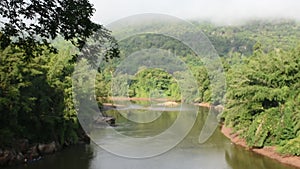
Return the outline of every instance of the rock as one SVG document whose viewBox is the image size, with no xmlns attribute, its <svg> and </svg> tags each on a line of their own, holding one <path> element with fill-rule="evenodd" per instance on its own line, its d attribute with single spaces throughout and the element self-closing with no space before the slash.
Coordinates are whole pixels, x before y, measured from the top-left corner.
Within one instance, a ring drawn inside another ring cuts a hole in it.
<svg viewBox="0 0 300 169">
<path fill-rule="evenodd" d="M 37 146 L 39 145 L 36 145 L 32 147 L 27 150 L 25 157 L 26 159 L 31 160 L 40 156 Z"/>
<path fill-rule="evenodd" d="M 22 163 L 24 160 L 24 155 L 20 152 L 18 153 L 17 154 L 15 150 L 4 150 L 0 155 L 0 166 L 2 166 L 13 165 Z"/>
<path fill-rule="evenodd" d="M 215 106 L 213 108 L 219 112 L 222 112 L 224 110 L 224 106 L 220 105 Z"/>
<path fill-rule="evenodd" d="M 112 126 L 115 125 L 115 118 L 113 117 L 107 117 L 99 116 L 95 121 L 94 119 L 94 123 L 98 125 L 103 125 L 108 124 Z"/>
<path fill-rule="evenodd" d="M 20 164 L 24 162 L 25 158 L 25 157 L 20 151 L 11 162 L 13 164 Z"/>
<path fill-rule="evenodd" d="M 54 141 L 48 144 L 38 144 L 37 147 L 38 152 L 42 155 L 52 154 L 57 151 L 57 147 L 55 142 Z"/>
<path fill-rule="evenodd" d="M 1 166 L 8 165 L 10 160 L 12 159 L 12 152 L 7 150 L 4 150 L 0 155 L 0 164 Z"/>
<path fill-rule="evenodd" d="M 24 161 L 25 162 L 29 162 L 36 158 L 38 158 L 40 155 L 38 148 L 38 145 L 33 145 L 35 146 L 30 147 L 25 154 Z"/>
</svg>

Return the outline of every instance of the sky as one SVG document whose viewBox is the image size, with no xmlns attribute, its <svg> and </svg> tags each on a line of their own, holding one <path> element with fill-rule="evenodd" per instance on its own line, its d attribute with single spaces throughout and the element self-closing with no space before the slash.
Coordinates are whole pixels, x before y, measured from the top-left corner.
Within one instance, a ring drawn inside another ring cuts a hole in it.
<svg viewBox="0 0 300 169">
<path fill-rule="evenodd" d="M 223 24 L 233 24 L 250 19 L 267 18 L 273 19 L 280 18 L 288 18 L 300 20 L 300 0 L 89 0 L 94 5 L 96 12 L 93 17 L 93 20 L 98 23 L 106 25 L 122 18 L 133 15 L 147 13 L 151 13 L 168 14 L 183 19 L 203 19 L 210 20 L 213 22 Z"/>
</svg>

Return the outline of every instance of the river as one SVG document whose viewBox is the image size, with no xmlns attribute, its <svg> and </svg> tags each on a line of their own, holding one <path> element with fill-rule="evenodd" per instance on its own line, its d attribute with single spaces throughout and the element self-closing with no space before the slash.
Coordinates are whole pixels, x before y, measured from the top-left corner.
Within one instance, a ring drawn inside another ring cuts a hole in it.
<svg viewBox="0 0 300 169">
<path fill-rule="evenodd" d="M 221 133 L 219 127 L 215 130 L 210 138 L 204 143 L 199 143 L 199 135 L 210 111 L 206 108 L 199 108 L 197 117 L 195 122 L 185 138 L 168 151 L 162 153 L 149 158 L 130 158 L 107 152 L 111 150 L 104 146 L 105 150 L 97 145 L 107 145 L 112 146 L 118 144 L 120 138 L 106 131 L 112 129 L 120 133 L 129 137 L 138 138 L 152 137 L 160 134 L 169 128 L 179 116 L 179 112 L 186 116 L 185 111 L 171 110 L 160 111 L 159 117 L 153 116 L 152 122 L 146 123 L 135 123 L 123 116 L 132 116 L 138 119 L 145 119 L 145 113 L 149 111 L 132 111 L 127 109 L 122 115 L 115 110 L 107 111 L 107 115 L 115 117 L 117 126 L 113 127 L 100 127 L 91 134 L 93 138 L 93 143 L 89 145 L 83 145 L 73 146 L 55 154 L 48 156 L 41 160 L 28 165 L 23 165 L 9 168 L 14 169 L 19 169 L 23 168 L 34 169 L 295 169 L 295 168 L 281 164 L 278 162 L 246 150 L 233 144 Z M 131 150 L 136 153 L 140 149 L 142 152 L 143 146 L 138 145 Z M 165 147 L 150 147 L 149 150 L 158 150 Z M 131 156 L 130 152 L 124 152 Z"/>
</svg>

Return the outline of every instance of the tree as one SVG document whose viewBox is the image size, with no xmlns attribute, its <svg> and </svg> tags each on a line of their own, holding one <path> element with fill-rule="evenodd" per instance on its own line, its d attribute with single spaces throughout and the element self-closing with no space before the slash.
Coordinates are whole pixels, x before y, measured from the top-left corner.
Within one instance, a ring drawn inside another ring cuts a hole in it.
<svg viewBox="0 0 300 169">
<path fill-rule="evenodd" d="M 263 147 L 267 145 L 274 145 L 278 146 L 281 153 L 295 155 L 299 155 L 300 135 L 299 111 L 298 107 L 299 99 L 299 83 L 300 79 L 299 68 L 299 47 L 290 52 L 279 52 L 275 51 L 267 53 L 259 52 L 255 53 L 250 57 L 244 60 L 245 64 L 241 63 L 232 67 L 228 72 L 229 87 L 227 91 L 227 101 L 226 110 L 222 116 L 225 118 L 225 124 L 235 129 L 246 141 L 249 146 L 254 147 Z M 256 45 L 254 52 L 259 50 L 259 45 Z"/>
<path fill-rule="evenodd" d="M 9 46 L 17 46 L 25 51 L 27 57 L 39 55 L 45 49 L 45 45 L 52 52 L 57 52 L 55 48 L 50 44 L 50 40 L 56 38 L 59 34 L 65 39 L 71 41 L 74 45 L 80 49 L 84 46 L 87 38 L 93 35 L 96 40 L 102 41 L 106 40 L 110 41 L 112 39 L 108 30 L 102 26 L 91 21 L 91 17 L 95 11 L 92 4 L 90 4 L 88 0 L 50 0 L 52 1 L 44 0 L 2 0 L 0 3 L 0 25 L 3 25 L 0 29 L 1 35 L 0 33 L 1 48 L 3 49 Z M 97 34 L 93 33 L 97 32 Z"/>
<path fill-rule="evenodd" d="M 63 144 L 76 142 L 82 134 L 77 117 L 77 112 L 74 106 L 72 94 L 72 84 L 71 77 L 75 63 L 73 62 L 79 55 L 77 50 L 74 50 L 74 46 L 84 54 L 88 53 L 83 47 L 88 41 L 93 43 L 89 44 L 89 49 L 95 49 L 103 51 L 106 57 L 113 57 L 117 52 L 117 46 L 113 45 L 114 39 L 110 36 L 110 32 L 102 26 L 91 21 L 90 18 L 95 10 L 88 0 L 55 0 L 51 1 L 41 0 L 4 0 L 0 2 L 0 111 L 0 147 L 11 146 L 14 140 L 21 138 L 26 138 L 34 142 L 46 142 L 50 140 L 54 140 Z M 73 45 L 66 43 L 63 39 L 70 41 Z"/>
</svg>

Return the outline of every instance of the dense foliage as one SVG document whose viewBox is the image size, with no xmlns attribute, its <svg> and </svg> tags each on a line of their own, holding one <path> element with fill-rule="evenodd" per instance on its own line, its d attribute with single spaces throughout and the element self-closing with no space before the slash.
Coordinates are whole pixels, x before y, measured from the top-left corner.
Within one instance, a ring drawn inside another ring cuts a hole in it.
<svg viewBox="0 0 300 169">
<path fill-rule="evenodd" d="M 72 48 L 70 44 L 59 48 L 64 51 L 57 54 L 50 54 L 48 50 L 44 50 L 43 54 L 28 61 L 23 51 L 15 47 L 9 47 L 1 51 L 0 58 L 1 89 L 0 100 L 0 139 L 1 145 L 9 145 L 15 139 L 22 138 L 26 138 L 32 141 L 42 141 L 46 142 L 53 139 L 64 144 L 66 138 L 69 142 L 75 142 L 78 136 L 76 132 L 79 127 L 71 96 L 72 88 L 70 77 L 73 70 L 73 65 L 69 62 L 72 58 Z"/>
<path fill-rule="evenodd" d="M 246 140 L 248 145 L 252 147 L 263 147 L 267 145 L 274 145 L 278 147 L 278 151 L 285 154 L 300 155 L 300 92 L 299 88 L 300 74 L 299 68 L 300 60 L 300 47 L 297 48 L 300 26 L 297 22 L 290 21 L 268 22 L 254 21 L 241 26 L 216 26 L 210 23 L 202 22 L 194 22 L 211 40 L 217 51 L 220 55 L 226 72 L 227 90 L 226 110 L 222 115 L 226 125 L 230 126 Z M 64 3 L 59 1 L 51 2 L 38 1 L 33 11 L 40 14 L 36 15 L 26 12 L 18 16 L 5 16 L 10 17 L 0 35 L 0 90 L 0 146 L 10 146 L 12 141 L 19 138 L 27 138 L 32 141 L 44 141 L 55 140 L 60 143 L 78 141 L 80 129 L 72 96 L 72 88 L 71 77 L 75 65 L 73 61 L 76 48 L 61 39 L 55 41 L 54 46 L 60 50 L 55 55 L 47 45 L 49 39 L 54 38 L 60 33 L 65 38 L 73 41 L 80 49 L 83 45 L 82 40 L 92 34 L 80 32 L 80 25 L 63 30 L 62 26 L 67 19 L 56 18 L 60 24 L 53 28 L 48 27 L 43 20 L 48 18 L 41 12 L 54 11 L 54 3 Z M 96 76 L 95 91 L 100 105 L 109 97 L 114 95 L 113 84 L 117 87 L 118 92 L 123 93 L 123 96 L 136 97 L 166 98 L 179 101 L 207 102 L 220 105 L 222 98 L 213 98 L 211 82 L 205 66 L 191 50 L 177 40 L 165 36 L 152 34 L 141 34 L 119 42 L 120 58 L 107 58 L 101 62 Z M 18 41 L 12 41 L 16 34 L 9 34 L 9 26 L 16 32 L 21 24 L 29 35 L 37 28 L 36 35 L 46 39 L 45 43 L 40 43 L 28 36 L 21 36 Z M 26 16 L 38 17 L 38 25 L 25 26 L 18 18 Z M 198 84 L 191 83 L 183 78 L 188 76 L 184 70 L 183 62 Z M 23 11 L 30 7 L 30 0 L 17 5 L 16 11 Z M 181 87 L 186 89 L 194 95 L 190 97 L 182 97 Z M 3 16 L 8 12 L 14 12 L 2 5 L 9 1 L 0 2 Z M 154 53 L 160 50 L 146 51 L 142 49 L 154 49 L 156 48 L 162 49 L 170 53 Z M 104 55 L 111 56 L 117 51 L 114 46 Z M 104 28 L 104 32 L 96 35 L 105 39 L 108 35 Z M 84 6 L 88 8 L 87 17 L 93 11 L 91 6 Z M 66 6 L 74 10 L 86 10 L 73 6 Z M 117 77 L 116 71 L 125 70 L 122 75 Z M 96 62 L 88 60 L 84 60 L 84 65 Z M 51 14 L 56 15 L 63 11 L 58 10 Z M 132 58 L 126 63 L 126 58 L 129 54 Z M 32 43 L 36 44 L 31 48 L 25 47 Z M 112 38 L 107 37 L 108 41 L 114 42 Z M 81 83 L 85 79 L 76 79 Z M 100 43 L 108 42 L 100 39 Z M 169 59 L 172 55 L 176 55 L 173 59 Z M 91 47 L 99 45 L 92 43 Z M 125 88 L 119 88 L 125 83 Z M 12 1 L 16 4 L 20 1 Z M 93 24 L 89 28 L 94 29 Z M 140 58 L 134 58 L 135 54 Z M 146 59 L 151 56 L 152 60 Z M 83 34 L 78 35 L 77 31 Z M 11 42 L 19 42 L 15 44 Z"/>
<path fill-rule="evenodd" d="M 0 14 L 1 18 L 0 25 L 0 31 L 2 34 L 0 37 L 1 44 L 0 48 L 4 49 L 10 45 L 17 46 L 25 51 L 27 57 L 34 56 L 41 53 L 43 49 L 47 48 L 56 53 L 56 49 L 51 44 L 51 39 L 55 39 L 60 34 L 64 39 L 69 40 L 76 46 L 79 48 L 83 47 L 87 38 L 91 36 L 96 32 L 100 32 L 99 40 L 105 38 L 110 38 L 109 33 L 104 27 L 91 21 L 91 17 L 95 11 L 92 4 L 86 0 L 75 1 L 73 0 L 54 0 L 50 1 L 44 0 L 2 0 L 0 3 Z"/>
<path fill-rule="evenodd" d="M 197 26 L 207 34 L 222 58 L 224 67 L 226 74 L 227 86 L 226 111 L 222 115 L 226 125 L 231 127 L 244 138 L 250 147 L 263 147 L 269 145 L 277 146 L 279 152 L 286 154 L 300 155 L 300 113 L 298 108 L 299 104 L 299 91 L 300 72 L 299 74 L 300 54 L 299 41 L 298 39 L 300 27 L 299 23 L 292 21 L 281 20 L 277 21 L 253 21 L 240 26 L 216 26 L 210 23 L 194 22 Z M 214 104 L 218 104 L 218 100 L 212 100 L 212 88 L 206 68 L 192 52 L 178 41 L 159 35 L 139 35 L 120 42 L 121 58 L 136 51 L 147 48 L 158 48 L 171 51 L 177 55 L 180 59 L 186 63 L 197 81 L 199 93 L 193 101 L 198 102 L 209 102 Z M 163 74 L 158 74 L 146 69 L 129 78 L 132 80 L 130 88 L 129 96 L 146 97 L 149 95 L 154 82 L 156 84 L 160 83 L 159 78 Z M 112 75 L 106 74 L 117 68 L 111 64 L 108 68 L 102 71 L 102 77 L 106 80 L 105 83 L 109 82 Z M 165 77 L 165 84 L 159 86 L 171 86 L 174 82 L 167 81 L 168 77 Z M 132 72 L 136 72 L 140 67 L 131 66 Z M 149 55 L 140 55 L 141 60 L 145 60 Z M 169 91 L 170 87 L 166 87 L 165 93 L 173 93 Z M 138 65 L 135 59 L 130 65 Z M 114 64 L 118 65 L 122 62 L 117 60 Z M 173 65 L 178 70 L 181 65 Z M 144 63 L 147 68 L 151 66 Z M 162 61 L 162 57 L 157 59 Z M 100 80 L 98 84 L 102 84 Z"/>
<path fill-rule="evenodd" d="M 102 99 L 108 96 L 139 97 L 147 97 L 151 96 L 151 91 L 156 90 L 156 96 L 159 92 L 162 97 L 172 100 L 183 101 L 195 101 L 199 102 L 206 101 L 211 101 L 210 90 L 210 83 L 206 69 L 199 57 L 194 54 L 192 50 L 177 40 L 163 35 L 153 34 L 141 34 L 121 41 L 119 42 L 120 58 L 116 58 L 100 64 L 96 87 L 97 94 Z M 125 78 L 129 81 L 127 82 L 128 88 L 124 87 L 120 87 Z M 111 85 L 119 87 L 118 91 L 110 89 Z M 115 79 L 119 79 L 120 82 L 111 82 Z M 199 89 L 195 81 L 201 84 Z"/>
<path fill-rule="evenodd" d="M 241 25 L 233 26 L 227 25 L 223 26 L 221 25 L 217 26 L 208 22 L 192 22 L 196 25 L 207 35 L 218 52 L 220 56 L 229 56 L 233 53 L 239 53 L 248 56 L 252 54 L 253 50 L 253 46 L 259 41 L 262 45 L 262 50 L 267 53 L 276 49 L 281 49 L 286 50 L 297 47 L 299 41 L 298 37 L 300 36 L 300 25 L 298 22 L 291 20 L 282 20 L 279 19 L 275 20 L 261 20 L 245 21 L 245 23 Z"/>
<path fill-rule="evenodd" d="M 83 135 L 77 119 L 77 113 L 73 103 L 71 77 L 75 64 L 74 60 L 79 56 L 77 50 L 82 50 L 88 38 L 97 43 L 89 48 L 99 51 L 104 51 L 107 58 L 112 57 L 118 53 L 109 31 L 102 26 L 91 21 L 91 17 L 95 11 L 92 4 L 86 0 L 82 0 L 78 1 L 70 0 L 38 1 L 34 0 L 4 0 L 0 2 L 0 116 L 0 147 L 12 146 L 16 140 L 25 138 L 31 142 L 48 142 L 54 140 L 58 143 L 73 143 L 77 142 L 79 137 Z M 104 49 L 104 43 L 109 44 Z M 87 58 L 93 62 L 92 58 Z"/>
<path fill-rule="evenodd" d="M 300 113 L 297 107 L 299 100 L 299 86 L 300 76 L 299 72 L 300 56 L 300 48 L 296 48 L 291 51 L 274 51 L 267 53 L 263 53 L 260 48 L 256 48 L 253 55 L 244 59 L 242 63 L 234 65 L 227 74 L 228 76 L 229 88 L 227 92 L 228 99 L 226 112 L 222 115 L 225 119 L 225 124 L 232 127 L 246 139 L 248 145 L 252 147 L 262 147 L 268 145 L 277 145 L 280 152 L 295 155 L 300 155 L 300 132 L 299 117 Z"/>
<path fill-rule="evenodd" d="M 174 78 L 168 73 L 160 69 L 143 69 L 145 70 L 140 70 L 135 76 L 135 77 L 131 79 L 131 83 L 129 91 L 129 96 L 132 97 L 153 98 L 167 98 L 171 99 L 180 100 L 180 90 L 178 85 Z"/>
</svg>

